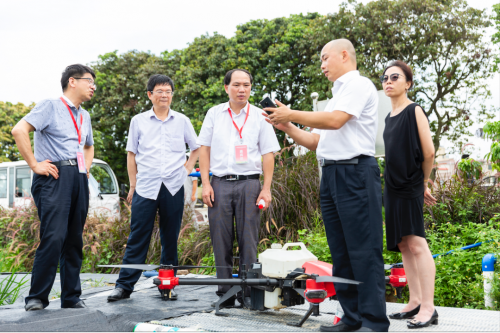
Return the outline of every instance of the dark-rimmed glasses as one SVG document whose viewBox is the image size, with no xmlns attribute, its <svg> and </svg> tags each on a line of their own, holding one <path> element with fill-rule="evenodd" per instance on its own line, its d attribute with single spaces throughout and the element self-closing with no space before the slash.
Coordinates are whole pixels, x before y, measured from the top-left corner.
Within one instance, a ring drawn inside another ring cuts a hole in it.
<svg viewBox="0 0 500 333">
<path fill-rule="evenodd" d="M 400 76 L 404 78 L 405 76 L 401 74 L 397 73 L 394 73 L 389 76 L 387 75 L 383 75 L 379 78 L 381 82 L 382 83 L 386 83 L 389 79 L 389 77 L 391 81 L 394 82 L 398 80 Z"/>
<path fill-rule="evenodd" d="M 77 80 L 81 79 L 88 80 L 89 85 L 96 87 L 96 85 L 93 79 L 89 78 L 75 78 L 73 79 Z"/>
<path fill-rule="evenodd" d="M 173 96 L 174 92 L 172 91 L 167 91 L 158 90 L 154 91 L 151 91 L 151 93 L 158 94 L 156 95 L 163 96 L 165 93 L 168 96 Z"/>
</svg>

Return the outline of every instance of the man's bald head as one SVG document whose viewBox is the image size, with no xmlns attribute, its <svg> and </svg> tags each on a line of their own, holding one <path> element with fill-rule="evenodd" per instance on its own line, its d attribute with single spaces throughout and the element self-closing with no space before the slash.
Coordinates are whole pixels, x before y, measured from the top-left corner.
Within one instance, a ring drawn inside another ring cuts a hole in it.
<svg viewBox="0 0 500 333">
<path fill-rule="evenodd" d="M 346 39 L 337 39 L 331 41 L 324 46 L 321 53 L 321 68 L 324 74 L 328 79 L 329 81 L 334 82 L 340 77 L 346 73 L 357 69 L 355 48 L 352 43 Z"/>
<path fill-rule="evenodd" d="M 323 51 L 327 50 L 330 51 L 336 52 L 338 54 L 343 53 L 341 52 L 346 51 L 351 61 L 355 64 L 356 64 L 356 53 L 353 44 L 347 39 L 337 39 L 331 41 L 324 46 Z"/>
</svg>

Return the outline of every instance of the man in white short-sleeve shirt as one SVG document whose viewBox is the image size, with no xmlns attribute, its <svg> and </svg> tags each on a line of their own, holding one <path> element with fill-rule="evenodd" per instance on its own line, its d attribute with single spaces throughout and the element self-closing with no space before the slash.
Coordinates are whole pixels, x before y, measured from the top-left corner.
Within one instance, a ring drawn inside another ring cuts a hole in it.
<svg viewBox="0 0 500 333">
<path fill-rule="evenodd" d="M 378 97 L 374 84 L 367 78 L 360 75 L 356 68 L 356 56 L 354 48 L 350 41 L 343 39 L 332 41 L 325 45 L 321 54 L 322 63 L 321 68 L 326 77 L 334 83 L 333 96 L 327 105 L 325 112 L 313 112 L 294 111 L 277 101 L 279 108 L 264 108 L 268 111 L 273 111 L 268 120 L 279 129 L 284 131 L 299 144 L 316 151 L 322 170 L 320 193 L 321 210 L 334 266 L 332 275 L 364 282 L 359 285 L 340 283 L 335 283 L 336 293 L 345 314 L 339 323 L 332 325 L 321 325 L 320 331 L 352 331 L 360 328 L 378 331 L 388 331 L 389 321 L 386 315 L 384 268 L 382 253 L 383 237 L 381 206 L 381 194 L 380 173 L 377 161 L 374 157 L 377 128 L 377 117 Z M 292 122 L 298 123 L 315 129 L 310 133 L 295 127 Z"/>
<path fill-rule="evenodd" d="M 244 263 L 248 269 L 257 259 L 257 249 L 260 218 L 258 203 L 263 199 L 267 210 L 271 201 L 271 185 L 274 168 L 274 155 L 280 148 L 273 128 L 261 114 L 262 110 L 248 103 L 253 79 L 247 70 L 235 69 L 227 72 L 223 81 L 230 101 L 211 108 L 207 113 L 197 142 L 200 146 L 200 169 L 203 187 L 203 202 L 207 204 L 211 238 L 214 252 L 216 266 L 227 266 L 228 268 L 217 268 L 217 277 L 224 279 L 232 278 L 234 227 L 235 221 L 237 239 L 239 246 L 240 268 Z M 221 296 L 229 290 L 230 286 L 219 286 L 217 295 Z M 222 306 L 234 305 L 234 298 L 229 298 Z M 264 180 L 262 190 L 259 178 L 263 172 Z M 250 288 L 246 288 L 245 298 L 250 295 Z M 209 180 L 209 170 L 213 175 L 211 184 Z M 244 301 L 239 294 L 240 303 Z"/>
</svg>

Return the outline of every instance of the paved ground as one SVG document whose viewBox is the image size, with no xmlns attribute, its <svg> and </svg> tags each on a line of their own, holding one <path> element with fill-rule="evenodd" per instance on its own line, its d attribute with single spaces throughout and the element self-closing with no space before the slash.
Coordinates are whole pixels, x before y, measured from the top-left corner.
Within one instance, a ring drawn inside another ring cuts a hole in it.
<svg viewBox="0 0 500 333">
<path fill-rule="evenodd" d="M 81 281 L 83 290 L 89 289 L 91 288 L 108 286 L 114 283 L 118 277 L 118 274 L 103 274 L 84 273 L 80 274 Z M 22 280 L 27 281 L 24 285 L 22 289 L 21 296 L 16 302 L 24 302 L 24 298 L 28 295 L 30 284 L 31 274 L 16 274 L 15 277 L 18 282 Z M 49 298 L 52 301 L 59 298 L 61 289 L 60 278 L 59 273 L 57 273 Z M 0 281 L 7 279 L 10 275 L 0 275 Z M 140 280 L 144 280 L 143 276 Z"/>
<path fill-rule="evenodd" d="M 215 298 L 216 286 L 176 286 L 179 296 L 179 301 L 162 301 L 156 288 L 152 283 L 152 279 L 141 279 L 130 299 L 107 304 L 106 297 L 114 287 L 104 284 L 114 282 L 118 275 L 94 274 L 81 274 L 84 289 L 82 297 L 88 305 L 88 309 L 60 309 L 59 299 L 54 299 L 45 311 L 25 312 L 23 308 L 24 302 L 20 300 L 14 304 L 0 307 L 0 331 L 131 331 L 138 322 L 149 322 L 158 325 L 177 327 L 197 327 L 207 331 L 317 331 L 322 323 L 331 323 L 338 304 L 336 301 L 326 301 L 320 305 L 321 316 L 309 318 L 301 329 L 286 325 L 287 322 L 298 321 L 308 308 L 307 304 L 278 311 L 268 310 L 260 312 L 234 308 L 222 310 L 231 316 L 225 317 L 215 316 L 210 304 Z M 500 331 L 500 312 L 454 308 L 436 307 L 439 314 L 439 325 L 423 330 L 430 331 Z M 391 320 L 390 331 L 406 331 L 406 321 Z M 402 308 L 403 304 L 387 303 L 387 313 L 395 312 Z M 55 297 L 61 286 L 56 281 L 54 289 Z"/>
</svg>

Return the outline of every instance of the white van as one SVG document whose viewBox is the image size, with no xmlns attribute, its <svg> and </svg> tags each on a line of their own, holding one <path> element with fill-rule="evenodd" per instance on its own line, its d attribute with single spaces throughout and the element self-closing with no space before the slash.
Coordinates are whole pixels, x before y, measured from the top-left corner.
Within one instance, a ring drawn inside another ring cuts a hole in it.
<svg viewBox="0 0 500 333">
<path fill-rule="evenodd" d="M 103 215 L 108 217 L 117 218 L 120 216 L 119 192 L 117 179 L 114 173 L 107 163 L 101 160 L 94 158 L 90 172 L 89 187 L 90 196 L 89 209 L 89 215 Z M 6 208 L 25 207 L 32 203 L 31 188 L 33 173 L 25 161 L 19 161 L 17 162 L 8 162 L 0 163 L 0 206 Z"/>
</svg>

